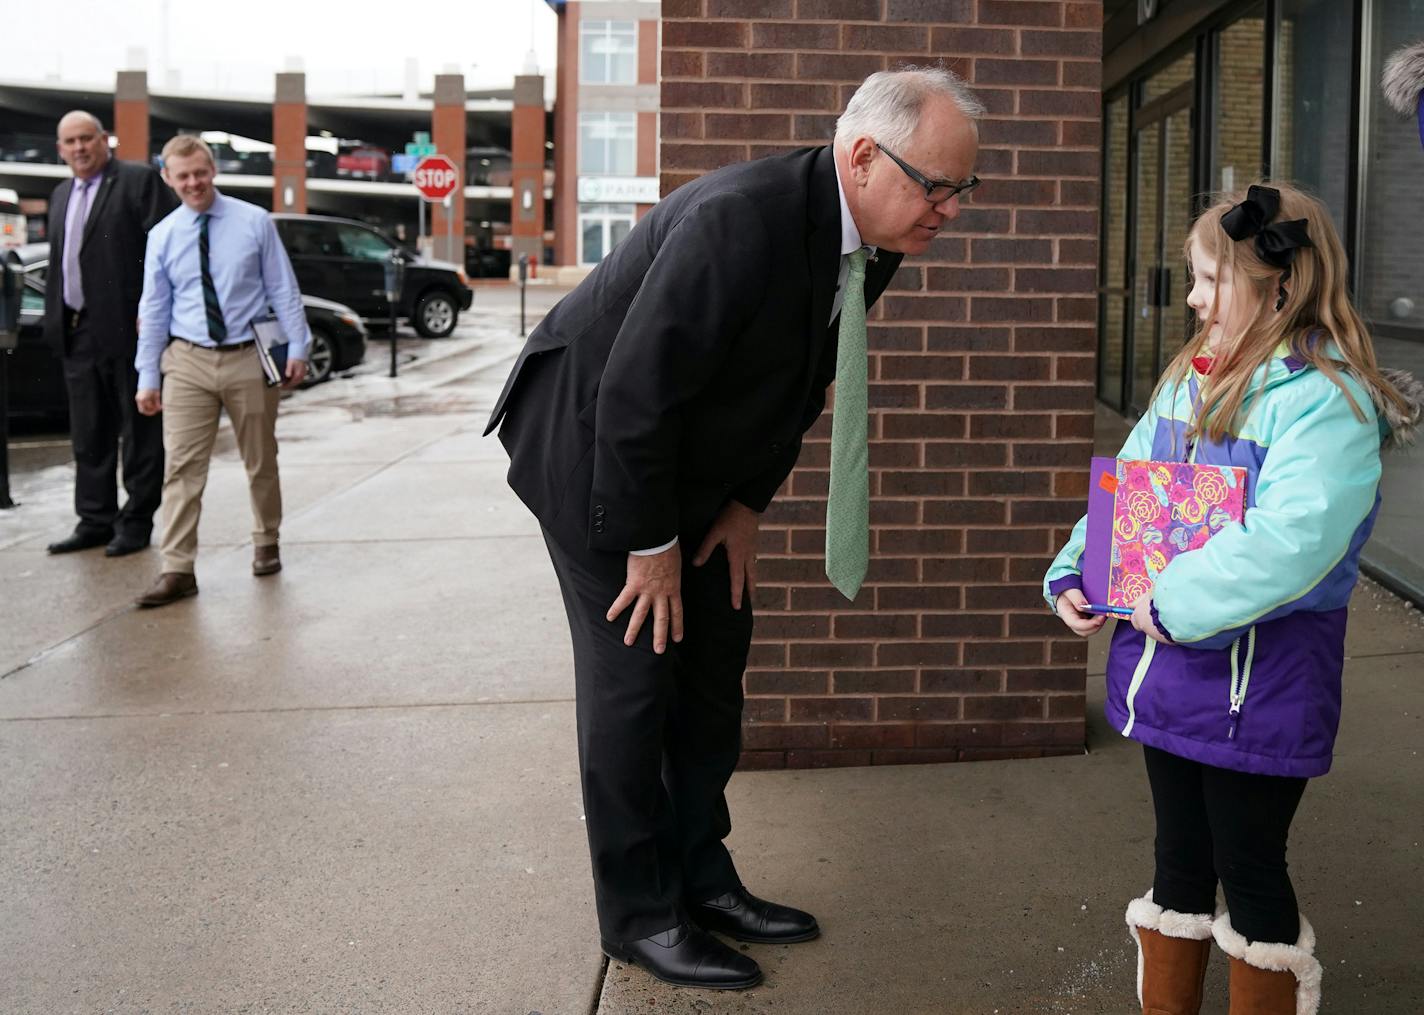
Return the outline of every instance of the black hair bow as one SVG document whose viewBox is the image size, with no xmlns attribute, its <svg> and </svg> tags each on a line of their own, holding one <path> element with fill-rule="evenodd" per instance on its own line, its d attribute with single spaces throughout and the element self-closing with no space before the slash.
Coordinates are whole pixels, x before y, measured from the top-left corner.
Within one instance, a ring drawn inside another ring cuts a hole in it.
<svg viewBox="0 0 1424 1015">
<path fill-rule="evenodd" d="M 1299 248 L 1313 246 L 1308 234 L 1306 218 L 1272 223 L 1280 208 L 1280 192 L 1275 188 L 1251 185 L 1245 200 L 1235 205 L 1221 216 L 1222 228 L 1232 241 L 1240 241 L 1254 236 L 1256 252 L 1262 260 L 1282 270 L 1275 309 L 1280 312 L 1285 303 L 1287 295 L 1285 284 L 1291 276 L 1293 262 Z"/>
<path fill-rule="evenodd" d="M 1280 209 L 1280 192 L 1274 188 L 1251 185 L 1245 200 L 1235 205 L 1221 217 L 1222 228 L 1233 241 L 1239 241 L 1255 236 L 1255 250 L 1261 259 L 1278 268 L 1289 269 L 1299 248 L 1313 246 L 1307 231 L 1307 219 L 1299 219 L 1272 223 Z"/>
</svg>

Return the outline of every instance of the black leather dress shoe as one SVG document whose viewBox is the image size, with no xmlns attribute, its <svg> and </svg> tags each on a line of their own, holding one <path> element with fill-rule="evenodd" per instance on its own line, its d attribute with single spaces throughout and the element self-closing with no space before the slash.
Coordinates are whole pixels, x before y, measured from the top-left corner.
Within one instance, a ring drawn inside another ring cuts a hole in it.
<svg viewBox="0 0 1424 1015">
<path fill-rule="evenodd" d="M 110 533 L 100 533 L 77 530 L 69 536 L 62 540 L 49 544 L 46 551 L 52 555 L 69 553 L 106 545 L 112 537 Z"/>
<path fill-rule="evenodd" d="M 754 896 L 742 886 L 736 890 L 688 907 L 689 916 L 702 927 L 746 942 L 780 944 L 808 941 L 821 933 L 816 919 L 806 912 L 762 900 Z"/>
<path fill-rule="evenodd" d="M 145 549 L 151 544 L 148 536 L 140 537 L 132 535 L 119 534 L 108 542 L 105 548 L 105 557 L 118 557 L 128 555 Z"/>
<path fill-rule="evenodd" d="M 602 942 L 603 951 L 612 959 L 641 967 L 658 979 L 674 985 L 707 989 L 745 989 L 762 982 L 762 972 L 754 960 L 730 948 L 694 925 L 684 923 L 653 936 L 629 942 L 615 944 L 606 940 Z"/>
</svg>

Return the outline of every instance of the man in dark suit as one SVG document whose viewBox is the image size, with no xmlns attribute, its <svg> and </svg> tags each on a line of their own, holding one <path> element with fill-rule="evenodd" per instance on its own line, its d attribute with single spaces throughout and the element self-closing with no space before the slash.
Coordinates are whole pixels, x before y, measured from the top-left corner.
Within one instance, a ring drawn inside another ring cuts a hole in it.
<svg viewBox="0 0 1424 1015">
<path fill-rule="evenodd" d="M 980 107 L 959 79 L 938 69 L 873 74 L 858 90 L 837 125 L 835 144 L 722 168 L 673 192 L 533 331 L 489 420 L 511 456 L 510 485 L 538 518 L 561 587 L 573 637 L 580 763 L 603 950 L 673 984 L 738 989 L 761 981 L 756 962 L 706 933 L 711 929 L 746 942 L 787 943 L 816 937 L 819 923 L 807 913 L 758 899 L 745 889 L 723 841 L 731 826 L 723 790 L 739 758 L 743 673 L 750 641 L 759 517 L 797 461 L 802 436 L 823 410 L 827 385 L 838 375 L 828 527 L 828 575 L 849 598 L 857 593 L 868 562 L 865 309 L 885 289 L 904 254 L 921 253 L 958 210 L 958 193 L 973 186 Z"/>
<path fill-rule="evenodd" d="M 46 288 L 45 335 L 63 365 L 69 400 L 71 437 L 76 465 L 75 506 L 79 520 L 73 534 L 48 546 L 53 555 L 104 545 L 108 556 L 122 556 L 149 546 L 153 515 L 160 502 L 163 471 L 162 422 L 138 414 L 133 400 L 138 386 L 134 363 L 137 338 L 137 309 L 143 282 L 143 263 L 147 232 L 176 205 L 172 194 L 150 166 L 111 159 L 107 135 L 98 118 L 77 110 L 60 119 L 56 147 L 74 175 L 53 190 L 48 219 L 50 258 Z M 126 503 L 119 507 L 116 474 L 121 450 Z"/>
</svg>

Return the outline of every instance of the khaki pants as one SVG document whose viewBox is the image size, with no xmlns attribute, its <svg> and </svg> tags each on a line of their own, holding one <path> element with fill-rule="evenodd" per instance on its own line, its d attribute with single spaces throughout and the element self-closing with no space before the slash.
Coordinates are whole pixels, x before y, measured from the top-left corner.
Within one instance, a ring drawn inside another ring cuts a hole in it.
<svg viewBox="0 0 1424 1015">
<path fill-rule="evenodd" d="M 255 346 L 226 351 L 204 348 L 174 339 L 161 356 L 163 438 L 166 460 L 162 497 L 162 572 L 194 573 L 201 505 L 221 411 L 227 412 L 247 472 L 254 524 L 253 543 L 258 546 L 277 544 L 282 511 L 275 428 L 280 389 L 266 386 Z"/>
</svg>

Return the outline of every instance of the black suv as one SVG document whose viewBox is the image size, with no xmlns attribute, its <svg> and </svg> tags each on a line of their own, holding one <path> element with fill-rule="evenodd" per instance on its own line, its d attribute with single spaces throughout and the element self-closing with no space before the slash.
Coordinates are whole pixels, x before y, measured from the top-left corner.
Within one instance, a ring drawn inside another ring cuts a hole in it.
<svg viewBox="0 0 1424 1015">
<path fill-rule="evenodd" d="M 354 220 L 326 216 L 278 213 L 271 215 L 293 266 L 302 292 L 346 304 L 367 320 L 385 320 L 389 314 L 384 291 L 385 265 L 393 255 L 404 262 L 404 287 L 395 309 L 398 318 L 408 319 L 418 333 L 427 338 L 442 338 L 454 331 L 460 311 L 470 308 L 474 295 L 463 272 L 454 264 L 426 259 L 372 227 Z"/>
</svg>

